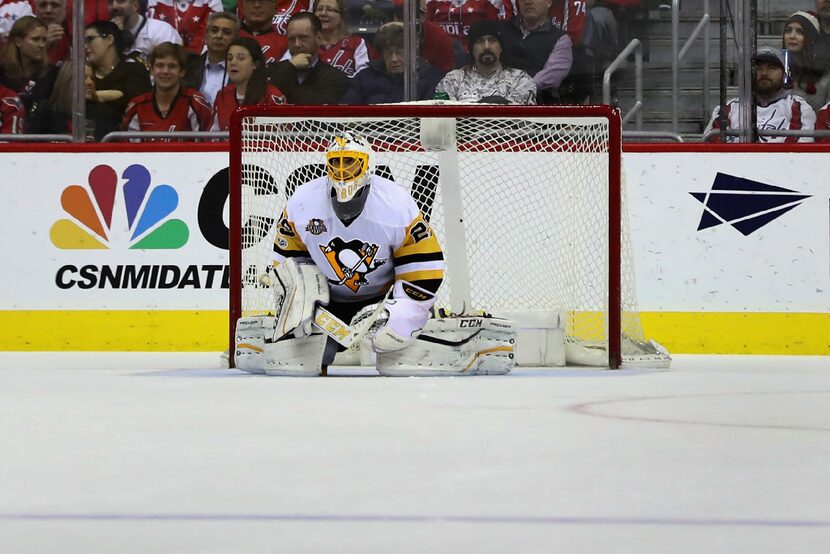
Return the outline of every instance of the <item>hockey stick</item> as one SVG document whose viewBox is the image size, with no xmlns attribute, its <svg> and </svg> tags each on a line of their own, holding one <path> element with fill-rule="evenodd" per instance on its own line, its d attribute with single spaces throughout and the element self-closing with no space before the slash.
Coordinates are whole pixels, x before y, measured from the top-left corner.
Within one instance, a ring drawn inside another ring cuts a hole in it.
<svg viewBox="0 0 830 554">
<path fill-rule="evenodd" d="M 391 292 L 391 288 L 389 293 L 381 300 L 380 300 L 373 311 L 367 316 L 359 319 L 353 327 L 343 321 L 323 306 L 315 306 L 313 325 L 347 349 L 356 344 L 371 327 L 381 314 L 385 301 Z M 258 278 L 261 284 L 270 288 L 273 282 L 268 274 L 263 274 Z M 360 312 L 355 316 L 356 320 Z"/>
</svg>

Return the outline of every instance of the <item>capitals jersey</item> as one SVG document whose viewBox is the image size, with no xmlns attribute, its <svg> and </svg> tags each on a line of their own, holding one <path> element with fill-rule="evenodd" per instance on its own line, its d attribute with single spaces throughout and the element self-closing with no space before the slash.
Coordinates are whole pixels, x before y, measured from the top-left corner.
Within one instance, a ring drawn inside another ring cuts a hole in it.
<svg viewBox="0 0 830 554">
<path fill-rule="evenodd" d="M 223 131 L 229 129 L 231 115 L 240 105 L 240 101 L 237 97 L 237 93 L 236 84 L 230 83 L 218 92 L 214 104 L 214 120 L 210 130 L 213 131 Z M 257 105 L 272 105 L 285 104 L 287 101 L 283 93 L 275 85 L 267 84 L 265 96 Z"/>
<path fill-rule="evenodd" d="M 34 9 L 35 5 L 33 0 L 0 0 L 0 36 L 4 40 L 8 35 L 15 21 L 21 17 L 34 15 Z"/>
<path fill-rule="evenodd" d="M 818 112 L 815 130 L 826 131 L 830 130 L 830 103 L 823 106 Z M 816 139 L 816 142 L 821 143 L 830 143 L 830 137 L 822 137 Z"/>
<path fill-rule="evenodd" d="M 369 61 L 369 55 L 367 46 L 364 39 L 354 35 L 342 39 L 327 48 L 321 46 L 318 51 L 320 59 L 345 73 L 348 77 L 352 77 L 368 65 Z"/>
<path fill-rule="evenodd" d="M 240 31 L 239 36 L 252 38 L 258 42 L 261 48 L 265 61 L 266 65 L 272 64 L 280 60 L 287 51 L 288 47 L 288 41 L 285 35 L 281 35 L 270 29 L 264 32 L 256 32 L 242 24 Z"/>
<path fill-rule="evenodd" d="M 347 226 L 333 213 L 326 176 L 316 179 L 297 188 L 280 217 L 274 243 L 274 266 L 290 257 L 311 259 L 328 279 L 332 302 L 354 302 L 384 295 L 397 280 L 403 280 L 430 291 L 437 291 L 444 274 L 444 259 L 438 240 L 408 192 L 389 180 L 373 175 L 367 200 L 361 214 Z"/>
<path fill-rule="evenodd" d="M 149 92 L 134 98 L 127 107 L 122 127 L 125 131 L 208 131 L 212 125 L 213 112 L 212 108 L 203 95 L 194 89 L 184 88 L 179 91 L 170 108 L 166 114 L 162 114 L 156 103 L 154 92 Z"/>
<path fill-rule="evenodd" d="M 203 48 L 208 18 L 212 13 L 224 11 L 221 0 L 148 0 L 147 7 L 147 16 L 164 21 L 174 27 L 182 38 L 183 44 L 189 53 L 201 54 Z"/>
<path fill-rule="evenodd" d="M 466 39 L 470 26 L 481 20 L 507 20 L 512 19 L 514 12 L 511 0 L 427 0 L 425 19 L 439 25 L 453 38 L 463 43 L 467 49 Z"/>
<path fill-rule="evenodd" d="M 17 134 L 22 133 L 25 116 L 25 111 L 19 99 L 17 92 L 0 85 L 0 134 Z"/>
<path fill-rule="evenodd" d="M 764 105 L 758 104 L 756 108 L 756 125 L 758 130 L 814 130 L 816 123 L 816 114 L 810 105 L 800 96 L 786 92 Z M 729 101 L 726 106 L 727 128 L 734 129 L 746 128 L 741 123 L 741 113 L 739 99 L 735 98 Z M 813 137 L 759 136 L 759 142 L 766 143 L 777 143 L 814 142 Z M 714 109 L 712 117 L 704 133 L 721 128 L 719 119 L 720 105 Z M 727 136 L 727 142 L 737 142 L 740 137 Z M 711 137 L 708 142 L 720 142 L 720 136 Z"/>
<path fill-rule="evenodd" d="M 583 33 L 587 16 L 587 0 L 554 0 L 549 11 L 553 25 L 557 27 L 568 34 L 573 44 L 578 45 L 582 44 Z"/>
</svg>

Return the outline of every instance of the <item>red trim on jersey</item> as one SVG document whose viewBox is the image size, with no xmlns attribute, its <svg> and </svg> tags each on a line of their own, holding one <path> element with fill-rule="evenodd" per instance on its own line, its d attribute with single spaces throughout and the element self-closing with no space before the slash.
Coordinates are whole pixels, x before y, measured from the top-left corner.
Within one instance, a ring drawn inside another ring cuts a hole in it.
<svg viewBox="0 0 830 554">
<path fill-rule="evenodd" d="M 789 129 L 792 130 L 800 130 L 802 127 L 801 110 L 801 106 L 798 101 L 794 101 L 792 106 L 792 110 Z M 784 143 L 793 143 L 799 141 L 799 137 L 786 137 Z"/>
<path fill-rule="evenodd" d="M 286 36 L 278 34 L 272 30 L 260 33 L 254 32 L 247 29 L 240 29 L 240 37 L 247 37 L 255 39 L 260 45 L 265 61 L 268 65 L 279 61 L 288 48 L 288 41 Z"/>
<path fill-rule="evenodd" d="M 230 83 L 217 94 L 214 106 L 215 117 L 219 130 L 229 130 L 231 114 L 235 112 L 240 106 L 237 97 L 237 93 L 236 84 Z M 268 83 L 265 96 L 256 106 L 261 106 L 287 104 L 286 98 L 280 89 Z"/>
<path fill-rule="evenodd" d="M 145 93 L 133 99 L 128 105 L 122 125 L 122 131 L 135 130 L 129 128 L 134 122 L 141 131 L 149 132 L 154 131 L 208 131 L 212 125 L 213 113 L 212 108 L 202 94 L 191 88 L 180 89 L 173 101 L 167 115 L 162 114 L 156 101 L 155 92 Z M 151 139 L 166 142 L 171 139 Z"/>
</svg>

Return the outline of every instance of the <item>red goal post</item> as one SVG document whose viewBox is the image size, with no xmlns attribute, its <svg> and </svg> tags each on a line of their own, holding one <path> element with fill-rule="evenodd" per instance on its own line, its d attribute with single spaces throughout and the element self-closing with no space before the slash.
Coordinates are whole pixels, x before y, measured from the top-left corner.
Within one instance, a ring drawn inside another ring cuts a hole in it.
<svg viewBox="0 0 830 554">
<path fill-rule="evenodd" d="M 230 347 L 233 354 L 235 322 L 239 316 L 269 311 L 269 296 L 256 281 L 256 273 L 267 271 L 273 246 L 273 225 L 293 188 L 322 174 L 328 142 L 336 132 L 348 128 L 364 134 L 374 146 L 374 170 L 408 188 L 444 246 L 448 269 L 440 304 L 452 310 L 483 310 L 499 315 L 499 310 L 522 311 L 550 310 L 566 314 L 569 342 L 599 344 L 610 368 L 623 364 L 623 336 L 643 340 L 633 287 L 633 270 L 623 209 L 622 147 L 620 110 L 606 106 L 519 106 L 405 104 L 365 106 L 245 106 L 232 115 L 230 138 Z"/>
</svg>

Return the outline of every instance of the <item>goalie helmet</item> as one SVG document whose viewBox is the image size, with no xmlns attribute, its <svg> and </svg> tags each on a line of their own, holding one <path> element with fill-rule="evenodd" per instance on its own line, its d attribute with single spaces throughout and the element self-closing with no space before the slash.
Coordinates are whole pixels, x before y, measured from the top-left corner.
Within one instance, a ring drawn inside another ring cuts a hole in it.
<svg viewBox="0 0 830 554">
<path fill-rule="evenodd" d="M 367 199 L 371 172 L 370 164 L 373 153 L 369 142 L 362 136 L 347 132 L 332 140 L 326 154 L 327 161 L 326 166 L 331 200 L 334 211 L 339 219 L 351 219 L 360 214 Z"/>
</svg>

